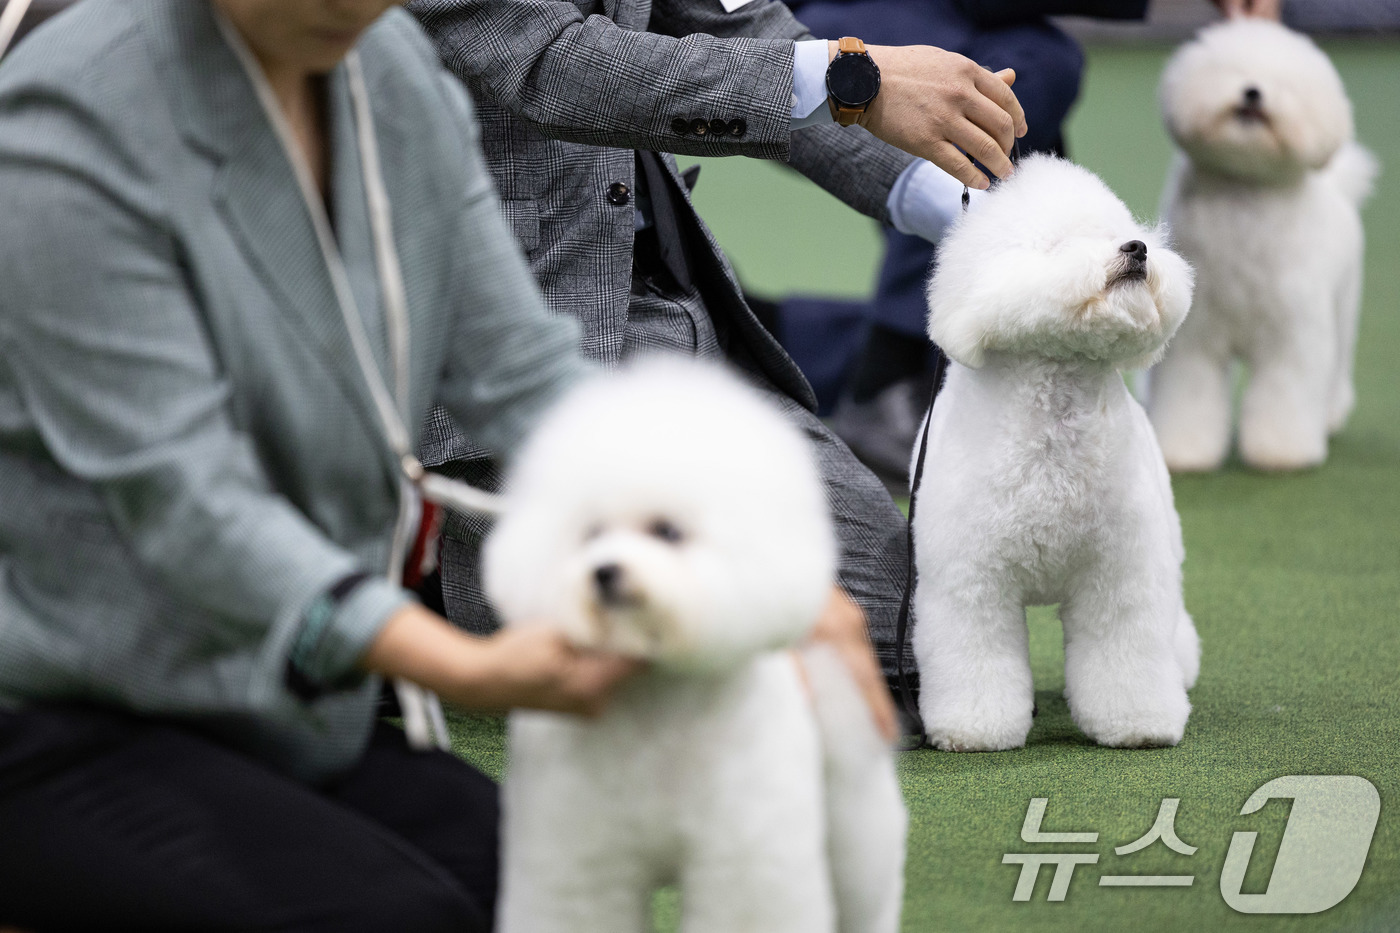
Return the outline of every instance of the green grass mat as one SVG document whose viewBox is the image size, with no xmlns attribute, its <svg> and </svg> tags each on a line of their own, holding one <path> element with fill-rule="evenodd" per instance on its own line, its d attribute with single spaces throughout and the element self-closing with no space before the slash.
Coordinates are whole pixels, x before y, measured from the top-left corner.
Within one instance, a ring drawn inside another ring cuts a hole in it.
<svg viewBox="0 0 1400 933">
<path fill-rule="evenodd" d="M 1186 598 L 1203 640 L 1203 666 L 1185 739 L 1177 749 L 1120 752 L 1090 745 L 1074 728 L 1060 694 L 1063 684 L 1061 631 L 1051 609 L 1032 613 L 1031 641 L 1040 713 L 1025 750 L 979 756 L 920 751 L 902 756 L 900 771 L 911 815 L 905 931 L 1169 931 L 1192 930 L 1377 931 L 1400 928 L 1400 458 L 1400 44 L 1335 41 L 1328 44 L 1355 100 L 1359 136 L 1388 167 L 1367 213 L 1368 263 L 1358 366 L 1359 407 L 1324 468 L 1301 476 L 1261 476 L 1233 467 L 1217 475 L 1177 479 L 1175 486 L 1187 544 Z M 696 199 L 748 283 L 762 292 L 869 293 L 880 244 L 875 228 L 782 167 L 735 159 L 706 161 Z M 1221 868 L 1234 831 L 1259 832 L 1244 891 L 1264 890 L 1290 807 L 1281 799 L 1248 816 L 1238 815 L 1247 796 L 1268 780 L 1288 774 L 1348 774 L 1366 776 L 1379 790 L 1383 807 L 1366 867 L 1356 888 L 1340 905 L 1316 915 L 1239 915 L 1225 904 L 1219 889 Z M 1092 48 L 1082 99 L 1068 128 L 1072 155 L 1105 177 L 1141 217 L 1153 217 L 1170 151 L 1156 112 L 1155 87 L 1165 48 Z M 1036 851 L 1098 853 L 1099 862 L 1076 869 L 1064 902 L 1047 902 L 1050 869 L 1043 869 L 1030 901 L 1012 902 L 1019 866 L 1002 864 L 1003 854 Z M 1139 853 L 1117 857 L 1112 848 L 1139 839 L 1151 826 L 1164 796 L 1180 798 L 1176 832 L 1199 851 L 1188 858 L 1157 844 Z M 498 719 L 456 717 L 461 751 L 495 773 L 504 754 Z M 1029 800 L 1048 797 L 1045 831 L 1098 831 L 1095 844 L 1029 846 L 1018 838 Z M 1098 886 L 1101 874 L 1192 874 L 1191 887 L 1130 889 Z M 677 902 L 671 895 L 658 900 L 659 929 L 674 930 Z"/>
</svg>

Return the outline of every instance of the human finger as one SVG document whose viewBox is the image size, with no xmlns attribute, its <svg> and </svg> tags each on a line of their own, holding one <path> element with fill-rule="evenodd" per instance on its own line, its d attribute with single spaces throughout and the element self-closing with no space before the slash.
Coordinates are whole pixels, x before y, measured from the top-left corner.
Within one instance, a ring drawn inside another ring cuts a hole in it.
<svg viewBox="0 0 1400 933">
<path fill-rule="evenodd" d="M 834 586 L 813 633 L 813 638 L 834 648 L 856 684 L 881 734 L 890 742 L 896 737 L 897 719 L 892 700 L 869 639 L 865 614 L 859 605 L 842 589 Z M 799 671 L 803 670 L 799 658 Z"/>
<path fill-rule="evenodd" d="M 999 178 L 1009 177 L 1014 172 L 1014 168 L 1006 152 L 1002 150 L 994 139 L 970 120 L 965 119 L 951 126 L 947 134 L 950 140 L 960 148 L 970 157 L 975 159 Z"/>
<path fill-rule="evenodd" d="M 646 663 L 638 659 L 614 654 L 588 651 L 580 651 L 572 658 L 567 675 L 562 685 L 565 702 L 571 707 L 570 711 L 581 713 L 585 715 L 597 715 L 603 712 L 621 684 L 644 668 Z"/>
<path fill-rule="evenodd" d="M 1003 154 L 1011 151 L 1016 139 L 1014 120 L 1010 115 L 986 98 L 975 98 L 967 106 L 964 115 L 971 122 L 993 138 Z"/>
<path fill-rule="evenodd" d="M 974 77 L 976 89 L 1007 113 L 1013 120 L 1017 137 L 1024 136 L 1027 130 L 1025 113 L 1010 84 L 1002 75 L 1009 70 L 1012 82 L 1015 77 L 1014 71 L 1007 69 L 995 74 L 985 69 L 978 68 Z"/>
<path fill-rule="evenodd" d="M 958 147 L 945 140 L 940 140 L 932 145 L 927 157 L 933 163 L 968 187 L 984 191 L 990 184 L 986 177 L 967 157 Z"/>
</svg>

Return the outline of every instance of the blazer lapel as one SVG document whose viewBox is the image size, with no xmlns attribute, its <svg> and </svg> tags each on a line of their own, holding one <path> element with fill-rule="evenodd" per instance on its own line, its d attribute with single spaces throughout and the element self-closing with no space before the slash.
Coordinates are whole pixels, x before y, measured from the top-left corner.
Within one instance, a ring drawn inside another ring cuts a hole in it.
<svg viewBox="0 0 1400 933">
<path fill-rule="evenodd" d="M 224 40 L 207 2 L 168 0 L 165 6 L 170 25 L 184 34 L 170 45 L 177 80 L 166 82 L 176 96 L 176 114 L 188 141 L 218 161 L 212 199 L 249 263 L 278 302 L 278 310 L 320 353 L 356 411 L 376 437 L 383 434 L 368 387 L 355 361 L 354 352 L 316 236 L 315 230 L 291 165 L 239 61 Z M 349 113 L 335 112 L 331 118 L 332 172 L 344 158 L 335 149 L 339 140 L 353 139 L 353 130 L 335 132 L 353 120 Z M 347 96 L 340 87 L 330 94 L 334 107 L 343 109 Z M 344 67 L 332 74 L 331 82 L 344 86 Z M 396 461 L 384 444 L 386 462 Z M 382 346 L 373 346 L 376 355 L 382 359 Z M 355 223 L 354 213 L 341 222 Z M 369 327 L 372 345 L 377 331 Z"/>
</svg>

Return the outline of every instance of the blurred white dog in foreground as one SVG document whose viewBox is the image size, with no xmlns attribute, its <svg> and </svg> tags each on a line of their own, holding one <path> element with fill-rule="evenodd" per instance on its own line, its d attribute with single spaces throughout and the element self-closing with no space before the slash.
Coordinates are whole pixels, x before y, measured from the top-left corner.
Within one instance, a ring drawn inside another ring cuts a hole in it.
<svg viewBox="0 0 1400 933">
<path fill-rule="evenodd" d="M 1159 91 L 1167 127 L 1182 151 L 1165 195 L 1164 213 L 1181 253 L 1195 265 L 1197 279 L 1194 311 L 1151 378 L 1148 410 L 1171 470 L 1213 470 L 1222 465 L 1231 444 L 1232 360 L 1243 360 L 1251 373 L 1240 411 L 1239 448 L 1244 462 L 1259 469 L 1280 470 L 1314 466 L 1326 460 L 1328 436 L 1342 428 L 1353 406 L 1352 366 L 1361 289 L 1363 237 L 1359 211 L 1377 171 L 1372 155 L 1353 142 L 1352 111 L 1340 78 L 1328 58 L 1309 39 L 1274 22 L 1249 18 L 1211 26 L 1175 53 L 1164 74 Z"/>
<path fill-rule="evenodd" d="M 1184 554 L 1169 478 L 1146 414 L 1129 393 L 1118 370 L 1150 364 L 1182 321 L 1190 304 L 1192 272 L 1155 231 L 1138 227 L 1126 207 L 1095 175 L 1068 162 L 1038 155 L 1022 161 L 1013 177 L 995 188 L 944 237 L 929 288 L 929 335 L 953 361 L 932 413 L 914 531 L 918 571 L 914 648 L 922 681 L 921 714 L 930 743 L 947 751 L 1000 750 L 1022 746 L 1031 726 L 1034 700 L 1024 608 L 1057 602 L 1064 629 L 1066 698 L 1077 726 L 1101 745 L 1128 747 L 1174 745 L 1181 739 L 1190 708 L 1186 692 L 1198 674 L 1199 642 L 1182 600 L 1180 569 Z"/>
<path fill-rule="evenodd" d="M 512 474 L 505 515 L 488 541 L 484 555 L 486 589 L 508 624 L 556 624 L 577 643 L 649 658 L 650 669 L 624 685 L 603 716 L 594 720 L 532 711 L 510 715 L 500 929 L 505 933 L 635 933 L 651 929 L 651 895 L 665 884 L 679 885 L 686 933 L 892 933 L 899 928 L 906 817 L 889 748 L 841 661 L 824 648 L 803 651 L 807 689 L 791 648 L 809 633 L 831 593 L 837 552 L 822 487 L 805 439 L 752 391 L 719 370 L 680 360 L 661 360 L 597 379 L 571 395 L 543 421 Z"/>
</svg>

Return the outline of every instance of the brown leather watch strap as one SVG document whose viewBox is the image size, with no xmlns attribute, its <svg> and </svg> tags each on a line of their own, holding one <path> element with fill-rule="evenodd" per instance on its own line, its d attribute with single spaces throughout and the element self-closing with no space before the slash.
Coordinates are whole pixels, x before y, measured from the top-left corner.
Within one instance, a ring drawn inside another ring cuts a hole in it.
<svg viewBox="0 0 1400 933">
<path fill-rule="evenodd" d="M 859 125 L 864 127 L 869 107 L 849 108 L 837 105 L 833 99 L 828 98 L 829 106 L 834 120 L 841 126 Z"/>
<path fill-rule="evenodd" d="M 864 127 L 868 113 L 868 105 L 856 108 L 852 108 L 841 106 L 832 98 L 828 96 L 828 103 L 833 119 L 841 126 L 859 125 Z M 838 40 L 837 55 L 848 54 L 859 54 L 868 55 L 865 45 L 861 39 L 854 37 L 843 37 Z"/>
</svg>

